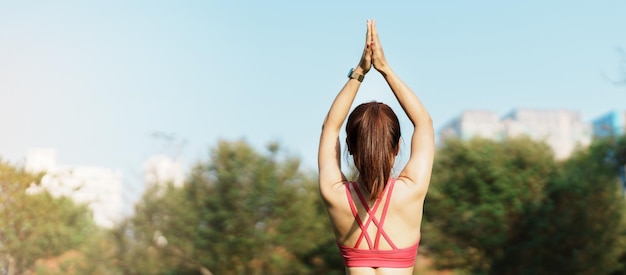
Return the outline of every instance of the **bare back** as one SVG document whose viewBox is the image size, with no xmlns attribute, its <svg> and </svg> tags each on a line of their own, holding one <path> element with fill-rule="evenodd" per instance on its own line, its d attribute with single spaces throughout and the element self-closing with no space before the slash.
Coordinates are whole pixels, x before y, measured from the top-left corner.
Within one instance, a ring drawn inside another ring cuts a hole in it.
<svg viewBox="0 0 626 275">
<path fill-rule="evenodd" d="M 369 222 L 365 236 L 374 242 L 377 234 L 381 231 L 377 225 L 382 222 L 382 229 L 387 235 L 393 244 L 389 243 L 384 237 L 379 237 L 378 250 L 392 250 L 394 245 L 398 248 L 407 248 L 417 244 L 420 239 L 420 226 L 422 217 L 425 194 L 417 185 L 407 184 L 400 179 L 395 181 L 392 192 L 386 192 L 378 201 L 384 202 L 389 199 L 386 213 L 383 213 L 385 206 L 379 205 L 376 209 L 376 202 L 369 200 L 369 195 L 366 190 L 350 188 L 351 203 L 345 188 L 345 183 L 329 195 L 333 198 L 325 198 L 326 202 L 331 202 L 328 206 L 328 210 L 332 223 L 338 245 L 366 250 L 371 248 L 367 241 L 363 240 L 361 228 L 350 207 L 355 207 L 361 222 L 366 223 L 370 218 L 368 213 L 374 213 L 374 222 Z M 347 274 L 412 274 L 413 268 L 380 268 L 346 267 Z M 363 205 L 358 193 L 362 194 L 367 206 Z M 384 215 L 384 220 L 380 220 Z"/>
</svg>

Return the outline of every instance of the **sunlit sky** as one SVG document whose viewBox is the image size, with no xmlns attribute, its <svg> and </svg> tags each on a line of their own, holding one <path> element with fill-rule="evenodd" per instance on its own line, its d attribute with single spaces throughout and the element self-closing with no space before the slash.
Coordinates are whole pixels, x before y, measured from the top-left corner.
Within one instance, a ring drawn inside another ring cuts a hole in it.
<svg viewBox="0 0 626 275">
<path fill-rule="evenodd" d="M 626 1 L 284 1 L 0 1 L 0 157 L 22 164 L 27 150 L 32 147 L 57 148 L 59 164 L 101 166 L 122 170 L 126 181 L 134 182 L 140 178 L 141 164 L 149 156 L 162 153 L 181 156 L 187 165 L 208 159 L 208 152 L 219 139 L 233 140 L 243 138 L 261 151 L 270 141 L 279 141 L 289 154 L 301 157 L 305 169 L 316 169 L 316 153 L 321 123 L 334 97 L 345 82 L 347 71 L 358 63 L 363 46 L 366 19 L 375 17 L 388 61 L 396 72 L 420 97 L 430 112 L 437 130 L 464 110 L 490 110 L 503 115 L 515 108 L 561 109 L 579 111 L 586 122 L 609 111 L 626 109 L 626 86 L 614 85 L 626 63 L 617 49 L 626 47 Z M 383 79 L 372 70 L 366 77 L 356 102 L 377 100 L 389 103 L 397 112 L 401 111 Z M 411 134 L 408 119 L 400 114 L 405 137 Z M 155 132 L 172 137 L 170 142 L 155 136 Z"/>
</svg>

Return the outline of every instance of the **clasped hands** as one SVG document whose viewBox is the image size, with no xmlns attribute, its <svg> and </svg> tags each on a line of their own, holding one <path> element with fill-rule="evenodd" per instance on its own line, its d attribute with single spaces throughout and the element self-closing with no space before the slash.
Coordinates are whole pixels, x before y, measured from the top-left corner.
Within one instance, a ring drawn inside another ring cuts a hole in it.
<svg viewBox="0 0 626 275">
<path fill-rule="evenodd" d="M 355 69 L 355 72 L 360 73 L 364 75 L 370 70 L 372 66 L 379 72 L 385 76 L 388 67 L 376 28 L 375 20 L 367 20 L 367 26 L 366 41 L 362 56 L 360 61 L 358 65 Z"/>
</svg>

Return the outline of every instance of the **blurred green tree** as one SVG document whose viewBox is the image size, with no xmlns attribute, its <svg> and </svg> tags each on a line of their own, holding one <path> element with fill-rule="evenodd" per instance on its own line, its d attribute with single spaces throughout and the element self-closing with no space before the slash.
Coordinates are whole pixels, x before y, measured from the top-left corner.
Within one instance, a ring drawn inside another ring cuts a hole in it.
<svg viewBox="0 0 626 275">
<path fill-rule="evenodd" d="M 492 270 L 497 274 L 608 274 L 624 268 L 619 262 L 619 257 L 626 252 L 626 225 L 625 221 L 626 207 L 618 176 L 620 158 L 617 145 L 612 139 L 596 140 L 589 148 L 579 151 L 565 161 L 555 176 L 545 188 L 545 201 L 530 213 L 520 228 L 520 238 L 507 246 L 507 254 Z"/>
<path fill-rule="evenodd" d="M 523 223 L 530 209 L 539 206 L 544 198 L 543 189 L 556 172 L 556 165 L 553 159 L 553 153 L 547 145 L 535 142 L 527 138 L 515 138 L 500 142 L 484 139 L 474 139 L 467 141 L 452 139 L 447 141 L 437 152 L 433 170 L 431 187 L 425 204 L 424 243 L 426 252 L 434 257 L 436 267 L 440 268 L 464 270 L 474 273 L 488 272 L 496 262 L 505 256 L 507 246 L 518 237 L 518 229 Z"/>
<path fill-rule="evenodd" d="M 151 186 L 136 209 L 135 216 L 117 230 L 115 237 L 118 247 L 119 268 L 125 274 L 301 274 L 337 271 L 343 272 L 343 265 L 335 268 L 327 256 L 330 245 L 336 249 L 325 212 L 318 195 L 316 178 L 300 170 L 299 159 L 287 156 L 281 152 L 280 146 L 276 143 L 268 145 L 268 154 L 260 154 L 244 141 L 222 141 L 211 151 L 209 163 L 198 163 L 192 170 L 190 177 L 183 187 L 177 188 L 172 185 Z"/>
<path fill-rule="evenodd" d="M 499 142 L 477 139 L 468 141 L 450 140 L 438 152 L 434 168 L 432 185 L 425 209 L 425 245 L 434 258 L 437 267 L 463 270 L 473 273 L 498 274 L 604 274 L 623 271 L 620 256 L 624 257 L 624 238 L 626 234 L 624 197 L 620 191 L 618 179 L 619 166 L 625 164 L 626 140 L 603 140 L 594 142 L 589 148 L 581 149 L 569 159 L 562 162 L 555 161 L 548 146 L 522 137 Z"/>
<path fill-rule="evenodd" d="M 27 189 L 32 185 L 40 185 L 42 176 L 29 173 L 22 167 L 15 166 L 0 159 L 0 274 L 22 274 L 31 270 L 37 260 L 57 256 L 67 251 L 74 249 L 86 240 L 97 229 L 93 221 L 91 213 L 86 205 L 75 204 L 71 199 L 65 197 L 55 198 L 46 191 L 28 193 Z"/>
</svg>

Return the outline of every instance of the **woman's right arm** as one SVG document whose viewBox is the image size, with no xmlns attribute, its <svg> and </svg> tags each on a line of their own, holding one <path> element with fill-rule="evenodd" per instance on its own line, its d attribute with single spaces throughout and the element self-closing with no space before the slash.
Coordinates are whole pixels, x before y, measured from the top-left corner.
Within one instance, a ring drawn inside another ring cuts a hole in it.
<svg viewBox="0 0 626 275">
<path fill-rule="evenodd" d="M 385 79 L 405 112 L 414 126 L 414 130 L 411 142 L 411 146 L 410 157 L 405 167 L 398 176 L 408 183 L 418 184 L 425 193 L 427 191 L 430 180 L 434 155 L 434 132 L 432 124 L 432 120 L 427 110 L 417 96 L 392 70 L 386 60 L 380 42 L 377 30 L 374 21 L 372 24 L 372 35 L 373 39 L 372 48 L 373 54 L 372 63 L 375 69 L 381 73 Z"/>
<path fill-rule="evenodd" d="M 337 190 L 344 191 L 337 188 L 343 186 L 342 184 L 346 179 L 341 171 L 340 146 L 339 137 L 340 129 L 347 116 L 359 88 L 361 84 L 360 80 L 352 79 L 348 79 L 346 83 L 334 100 L 323 124 L 318 151 L 319 187 L 323 198 L 327 200 L 331 199 L 333 194 L 338 193 L 345 196 L 345 193 L 333 192 Z M 357 74 L 364 76 L 371 69 L 371 50 L 369 46 L 372 40 L 371 35 L 371 24 L 368 19 L 367 24 L 366 41 L 360 62 L 354 70 Z"/>
</svg>

